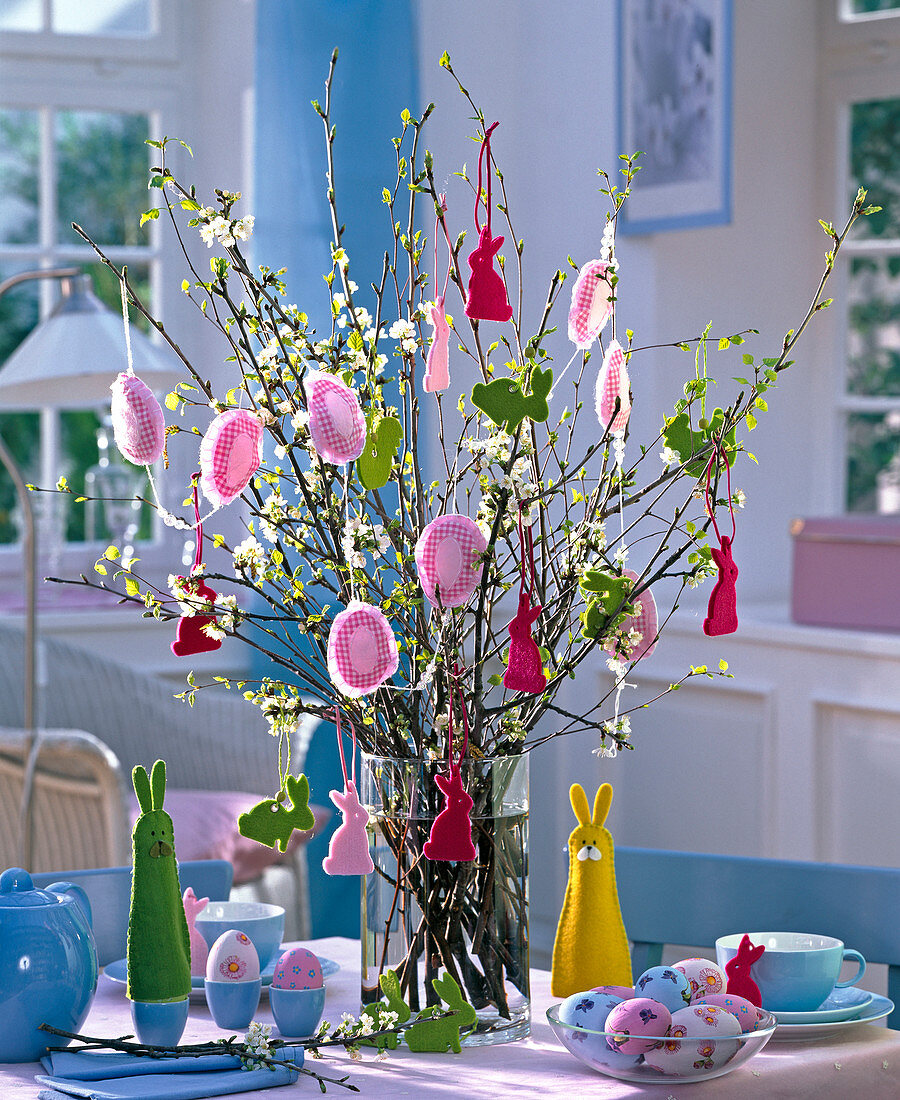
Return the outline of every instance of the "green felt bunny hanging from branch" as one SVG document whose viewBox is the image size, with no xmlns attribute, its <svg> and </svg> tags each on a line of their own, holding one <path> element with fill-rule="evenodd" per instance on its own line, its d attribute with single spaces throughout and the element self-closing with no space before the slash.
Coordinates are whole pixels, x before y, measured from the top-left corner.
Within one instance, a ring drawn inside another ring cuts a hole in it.
<svg viewBox="0 0 900 1100">
<path fill-rule="evenodd" d="M 127 996 L 134 1001 L 149 1002 L 179 1001 L 188 997 L 191 990 L 190 941 L 178 877 L 172 819 L 163 809 L 167 769 L 163 760 L 156 760 L 149 778 L 144 767 L 136 765 L 131 776 L 141 811 L 133 830 L 133 863 L 132 888 L 127 941 Z"/>
</svg>

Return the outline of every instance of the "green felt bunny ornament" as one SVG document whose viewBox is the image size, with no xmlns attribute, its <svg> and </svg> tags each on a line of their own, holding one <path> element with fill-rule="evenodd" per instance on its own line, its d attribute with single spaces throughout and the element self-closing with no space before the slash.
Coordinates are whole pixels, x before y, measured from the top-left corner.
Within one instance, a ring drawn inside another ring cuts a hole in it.
<svg viewBox="0 0 900 1100">
<path fill-rule="evenodd" d="M 456 1053 L 461 1053 L 460 1033 L 464 1030 L 469 1031 L 477 1021 L 477 1013 L 465 998 L 459 985 L 450 974 L 431 980 L 434 989 L 454 1015 L 435 1019 L 428 1019 L 427 1012 L 441 1011 L 441 1007 L 435 1007 L 420 1014 L 415 1023 L 404 1032 L 404 1039 L 409 1049 L 418 1052 L 430 1051 L 442 1053 L 451 1050 Z"/>
<path fill-rule="evenodd" d="M 178 877 L 172 821 L 163 808 L 166 780 L 166 768 L 163 760 L 156 760 L 149 778 L 144 767 L 136 765 L 131 776 L 141 811 L 133 830 L 133 863 L 132 888 L 127 939 L 127 995 L 132 1001 L 151 1002 L 170 1002 L 187 999 L 191 990 L 190 941 Z"/>
<path fill-rule="evenodd" d="M 511 378 L 500 378 L 487 383 L 476 383 L 471 394 L 472 403 L 498 425 L 506 425 L 506 431 L 511 435 L 525 417 L 538 422 L 547 421 L 549 414 L 548 396 L 552 387 L 553 373 L 550 367 L 543 371 L 536 365 L 531 376 L 532 393 L 525 395 L 520 385 Z"/>
<path fill-rule="evenodd" d="M 370 490 L 382 488 L 388 482 L 395 452 L 402 438 L 403 432 L 399 418 L 392 416 L 381 417 L 376 425 L 372 417 L 367 418 L 367 435 L 364 448 L 357 460 L 357 473 L 364 487 Z"/>
<path fill-rule="evenodd" d="M 292 805 L 289 810 L 283 804 L 284 793 L 278 798 L 265 799 L 240 816 L 238 822 L 239 834 L 271 848 L 277 845 L 280 852 L 285 852 L 293 830 L 308 831 L 315 826 L 315 817 L 308 805 L 310 790 L 307 778 L 302 772 L 298 777 L 288 775 L 285 780 L 286 793 Z"/>
<path fill-rule="evenodd" d="M 387 1001 L 380 1000 L 365 1007 L 360 1014 L 360 1019 L 365 1020 L 372 1031 L 376 1031 L 385 1026 L 384 1013 L 391 1012 L 397 1017 L 392 1027 L 404 1023 L 411 1017 L 411 1009 L 402 997 L 399 980 L 395 971 L 388 969 L 379 977 L 379 985 Z M 374 1039 L 364 1039 L 359 1042 L 363 1044 L 377 1046 L 379 1050 L 388 1049 L 393 1050 L 398 1047 L 401 1037 L 397 1034 L 386 1034 Z"/>
</svg>

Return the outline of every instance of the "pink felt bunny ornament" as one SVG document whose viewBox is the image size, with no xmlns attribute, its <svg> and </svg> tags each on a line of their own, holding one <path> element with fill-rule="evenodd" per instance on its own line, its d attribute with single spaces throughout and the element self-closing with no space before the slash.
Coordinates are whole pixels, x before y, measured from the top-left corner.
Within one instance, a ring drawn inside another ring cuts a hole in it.
<svg viewBox="0 0 900 1100">
<path fill-rule="evenodd" d="M 512 310 L 502 278 L 494 269 L 493 260 L 503 243 L 503 236 L 493 237 L 491 229 L 492 200 L 491 193 L 492 162 L 490 148 L 491 134 L 499 123 L 495 123 L 486 130 L 479 155 L 478 174 L 475 209 L 475 223 L 480 235 L 478 245 L 468 258 L 468 263 L 471 269 L 465 312 L 469 318 L 504 322 L 512 318 Z M 486 221 L 483 227 L 478 227 L 478 208 L 482 192 L 482 161 L 486 159 L 487 171 L 486 202 Z"/>
<path fill-rule="evenodd" d="M 738 568 L 732 558 L 732 547 L 736 529 L 736 524 L 731 491 L 729 456 L 721 449 L 721 443 L 717 443 L 710 458 L 706 473 L 705 501 L 707 511 L 720 544 L 720 548 L 711 547 L 711 554 L 718 568 L 718 577 L 709 598 L 707 616 L 703 624 L 704 633 L 708 636 L 718 636 L 733 633 L 738 629 L 736 586 Z M 721 451 L 727 475 L 728 504 L 732 520 L 732 537 L 721 535 L 716 522 L 714 504 L 710 496 L 710 487 L 713 465 Z"/>
<path fill-rule="evenodd" d="M 542 612 L 541 605 L 532 606 L 531 597 L 535 584 L 534 552 L 531 528 L 527 528 L 527 538 L 523 528 L 522 509 L 520 505 L 518 520 L 518 528 L 521 558 L 521 572 L 519 598 L 517 614 L 507 627 L 510 637 L 510 646 L 506 671 L 503 678 L 504 685 L 508 690 L 539 694 L 546 688 L 547 679 L 543 671 L 540 651 L 531 634 L 531 628 Z M 530 567 L 530 586 L 526 585 L 526 567 Z"/>
<path fill-rule="evenodd" d="M 206 966 L 208 954 L 208 945 L 195 926 L 197 915 L 205 909 L 209 901 L 208 897 L 198 899 L 192 888 L 188 886 L 183 895 L 183 904 L 190 937 L 190 948 L 191 974 L 197 976 L 204 976 L 206 972 Z"/>
<path fill-rule="evenodd" d="M 366 827 L 369 821 L 369 814 L 360 802 L 355 783 L 355 762 L 356 740 L 355 728 L 351 725 L 353 740 L 352 777 L 348 779 L 340 731 L 340 712 L 336 706 L 336 729 L 344 782 L 344 791 L 331 790 L 329 796 L 337 808 L 342 812 L 343 822 L 333 834 L 329 843 L 329 851 L 322 864 L 323 870 L 330 875 L 363 875 L 374 871 L 374 866 L 370 853 Z"/>
<path fill-rule="evenodd" d="M 759 988 L 753 980 L 751 973 L 752 965 L 761 957 L 765 950 L 764 945 L 754 946 L 746 933 L 741 940 L 735 957 L 727 962 L 725 968 L 728 979 L 726 992 L 730 995 L 742 997 L 761 1008 L 762 1000 Z"/>
<path fill-rule="evenodd" d="M 433 328 L 433 339 L 428 352 L 423 387 L 426 392 L 439 392 L 449 388 L 449 345 L 450 327 L 445 314 L 444 296 L 442 294 L 429 309 L 429 320 Z"/>
</svg>

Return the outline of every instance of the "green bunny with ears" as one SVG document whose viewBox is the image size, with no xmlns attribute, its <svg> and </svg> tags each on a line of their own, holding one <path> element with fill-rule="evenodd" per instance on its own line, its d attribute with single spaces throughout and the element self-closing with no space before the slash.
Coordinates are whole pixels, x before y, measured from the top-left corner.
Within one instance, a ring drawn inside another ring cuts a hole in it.
<svg viewBox="0 0 900 1100">
<path fill-rule="evenodd" d="M 133 863 L 132 888 L 127 941 L 127 995 L 131 1000 L 146 1002 L 169 1002 L 183 1000 L 189 996 L 191 989 L 189 932 L 183 906 L 174 847 L 173 823 L 163 808 L 166 780 L 165 761 L 156 760 L 149 778 L 144 767 L 136 765 L 131 776 L 141 811 L 133 830 Z"/>
</svg>

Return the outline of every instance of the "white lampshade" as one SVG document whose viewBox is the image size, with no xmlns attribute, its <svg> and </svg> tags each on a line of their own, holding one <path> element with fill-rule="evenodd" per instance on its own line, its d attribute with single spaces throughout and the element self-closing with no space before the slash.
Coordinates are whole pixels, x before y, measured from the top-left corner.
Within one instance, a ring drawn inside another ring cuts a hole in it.
<svg viewBox="0 0 900 1100">
<path fill-rule="evenodd" d="M 35 328 L 0 368 L 0 406 L 5 409 L 82 408 L 109 404 L 110 385 L 127 364 L 122 317 L 106 307 L 93 292 L 89 275 L 61 280 L 62 296 L 49 317 Z M 171 389 L 185 375 L 174 354 L 153 344 L 145 335 L 131 326 L 131 338 L 134 372 L 155 392 Z"/>
</svg>

